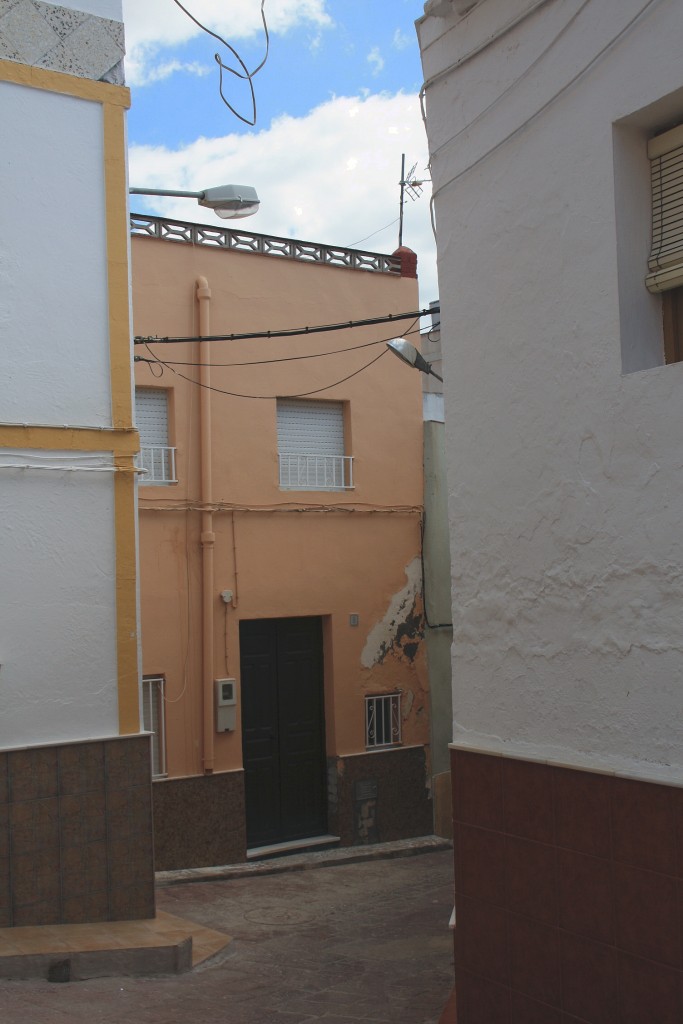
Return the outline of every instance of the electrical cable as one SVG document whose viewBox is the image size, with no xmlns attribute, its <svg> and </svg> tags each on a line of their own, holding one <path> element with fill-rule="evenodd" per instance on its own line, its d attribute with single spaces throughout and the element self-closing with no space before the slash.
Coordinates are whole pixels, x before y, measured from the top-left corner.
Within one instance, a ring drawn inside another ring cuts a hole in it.
<svg viewBox="0 0 683 1024">
<path fill-rule="evenodd" d="M 362 367 L 343 378 L 323 387 L 304 392 L 286 395 L 256 395 L 234 392 L 201 383 L 176 370 L 170 365 L 159 359 L 159 363 L 164 366 L 177 376 L 198 387 L 220 394 L 240 398 L 271 401 L 277 398 L 301 398 L 327 391 L 351 379 L 367 369 L 387 354 L 389 350 L 385 349 Z"/>
<path fill-rule="evenodd" d="M 620 42 L 636 23 L 647 14 L 652 7 L 661 2 L 661 0 L 647 0 L 645 6 L 634 16 L 629 21 L 609 43 L 605 44 L 596 55 L 561 88 L 556 94 L 552 96 L 520 125 L 510 132 L 490 149 L 441 185 L 433 193 L 433 199 L 455 182 L 478 166 L 514 138 L 547 110 L 573 86 L 582 78 L 591 71 L 607 52 Z"/>
<path fill-rule="evenodd" d="M 424 83 L 424 85 L 431 85 L 445 75 L 463 65 L 503 37 L 519 24 L 525 20 L 541 7 L 545 5 L 550 0 L 536 0 L 535 4 L 514 17 L 493 35 L 487 38 L 452 64 L 438 72 Z M 458 23 L 449 27 L 444 33 L 425 45 L 421 48 L 423 53 L 436 43 L 442 41 L 444 37 L 456 28 L 461 29 L 463 20 L 467 17 L 467 13 Z"/>
<path fill-rule="evenodd" d="M 396 314 L 389 314 L 385 316 L 346 322 L 275 331 L 268 331 L 202 336 L 171 337 L 167 336 L 134 336 L 134 345 L 161 344 L 171 344 L 200 341 L 231 341 L 265 339 L 306 335 L 380 324 L 432 315 L 441 310 L 437 305 L 432 308 Z"/>
<path fill-rule="evenodd" d="M 193 511 L 210 511 L 214 512 L 263 514 L 316 512 L 323 513 L 342 513 L 352 515 L 370 515 L 375 514 L 422 515 L 422 506 L 407 505 L 381 506 L 366 503 L 305 504 L 292 502 L 275 503 L 263 506 L 224 502 L 214 502 L 207 506 L 200 502 L 187 501 L 180 498 L 176 503 L 169 500 L 161 504 L 158 499 L 140 497 L 141 507 L 146 511 L 174 512 Z M 150 505 L 145 502 L 156 502 Z"/>
<path fill-rule="evenodd" d="M 219 368 L 253 366 L 259 366 L 311 359 L 351 352 L 386 343 L 392 338 L 384 338 L 378 340 L 340 349 L 295 356 L 272 359 L 235 362 L 229 363 L 219 363 L 215 362 L 207 363 L 187 361 L 163 360 L 164 364 L 169 367 L 178 366 L 196 367 L 209 366 L 213 368 Z M 151 366 L 159 362 L 159 358 L 152 354 L 152 359 L 141 356 L 135 356 L 133 361 L 145 363 Z M 404 337 L 412 334 L 421 333 L 419 328 L 412 328 L 403 334 Z M 145 345 L 148 351 L 150 346 Z"/>
<path fill-rule="evenodd" d="M 187 10 L 179 0 L 172 1 L 203 31 L 217 40 L 231 52 L 244 72 L 243 74 L 228 65 L 224 64 L 219 54 L 215 52 L 214 59 L 219 67 L 219 91 L 221 98 L 230 111 L 241 121 L 249 126 L 254 126 L 257 120 L 256 99 L 253 83 L 253 77 L 264 67 L 269 55 L 269 32 L 265 14 L 265 0 L 261 0 L 261 14 L 266 40 L 266 50 L 264 58 L 254 71 L 250 72 L 236 49 L 221 36 L 208 28 L 197 19 L 191 12 Z M 223 75 L 224 71 L 248 82 L 250 90 L 252 109 L 252 119 L 246 118 L 237 111 L 224 96 L 223 89 Z"/>
<path fill-rule="evenodd" d="M 349 244 L 344 248 L 352 248 L 373 237 L 397 223 L 399 222 L 400 218 L 395 218 L 394 220 L 361 239 Z"/>
<path fill-rule="evenodd" d="M 523 72 L 501 93 L 497 96 L 469 122 L 430 153 L 430 165 L 433 158 L 463 134 L 468 131 L 496 106 L 532 72 L 569 29 L 592 0 L 584 0 L 559 32 Z"/>
<path fill-rule="evenodd" d="M 423 606 L 423 615 L 426 626 L 431 629 L 448 628 L 453 628 L 453 622 L 431 623 L 429 619 L 427 607 L 426 580 L 424 550 L 424 540 L 426 529 L 426 510 L 423 509 L 420 521 L 420 553 L 422 584 Z"/>
</svg>

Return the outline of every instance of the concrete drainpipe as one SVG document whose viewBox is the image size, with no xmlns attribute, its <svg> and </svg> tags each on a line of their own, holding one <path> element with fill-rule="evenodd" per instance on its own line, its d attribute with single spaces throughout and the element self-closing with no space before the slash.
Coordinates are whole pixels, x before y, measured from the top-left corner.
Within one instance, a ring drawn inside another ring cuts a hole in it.
<svg viewBox="0 0 683 1024">
<path fill-rule="evenodd" d="M 214 627 L 214 557 L 215 535 L 213 528 L 212 495 L 212 439 L 211 435 L 210 342 L 200 341 L 199 346 L 200 378 L 200 406 L 201 498 L 203 509 L 201 516 L 202 584 L 202 669 L 203 691 L 203 772 L 210 775 L 214 769 L 214 712 L 213 649 Z M 196 293 L 199 307 L 199 334 L 202 338 L 210 333 L 210 304 L 211 292 L 206 278 L 198 276 Z"/>
</svg>

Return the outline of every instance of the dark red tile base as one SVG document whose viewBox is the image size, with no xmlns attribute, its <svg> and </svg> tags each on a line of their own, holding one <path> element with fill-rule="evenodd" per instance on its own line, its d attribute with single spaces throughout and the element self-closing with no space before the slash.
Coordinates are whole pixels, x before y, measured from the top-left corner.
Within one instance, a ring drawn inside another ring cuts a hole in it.
<svg viewBox="0 0 683 1024">
<path fill-rule="evenodd" d="M 153 786 L 154 804 L 155 864 L 158 871 L 238 863 L 246 860 L 246 827 L 243 771 L 234 771 L 193 777 L 155 781 Z"/>
<path fill-rule="evenodd" d="M 683 789 L 508 758 L 453 750 L 451 768 L 453 795 L 456 920 L 455 951 L 458 1024 L 569 1024 L 671 1024 L 683 1022 Z"/>
<path fill-rule="evenodd" d="M 143 735 L 110 740 L 0 752 L 0 927 L 84 923 L 108 920 L 151 918 L 155 913 L 150 756 L 150 736 Z"/>
</svg>

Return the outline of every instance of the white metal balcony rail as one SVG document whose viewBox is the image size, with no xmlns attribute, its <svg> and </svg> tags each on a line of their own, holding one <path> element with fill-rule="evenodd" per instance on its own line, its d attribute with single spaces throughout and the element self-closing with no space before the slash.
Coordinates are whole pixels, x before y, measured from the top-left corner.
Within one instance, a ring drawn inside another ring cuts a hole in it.
<svg viewBox="0 0 683 1024">
<path fill-rule="evenodd" d="M 401 741 L 401 735 L 400 692 L 391 694 L 365 697 L 366 725 L 366 749 L 374 749 L 399 745 Z"/>
<path fill-rule="evenodd" d="M 176 473 L 175 457 L 176 451 L 175 447 L 156 445 L 142 445 L 139 459 L 139 467 L 145 471 L 140 477 L 140 484 L 145 485 L 165 485 L 177 482 Z"/>
<path fill-rule="evenodd" d="M 131 214 L 130 221 L 131 234 L 196 245 L 203 245 L 288 259 L 378 273 L 401 275 L 401 259 L 395 256 L 260 234 L 231 229 L 136 214 Z"/>
<path fill-rule="evenodd" d="M 309 454 L 298 454 L 280 453 L 279 458 L 279 484 L 282 489 L 339 491 L 353 489 L 353 457 Z"/>
</svg>

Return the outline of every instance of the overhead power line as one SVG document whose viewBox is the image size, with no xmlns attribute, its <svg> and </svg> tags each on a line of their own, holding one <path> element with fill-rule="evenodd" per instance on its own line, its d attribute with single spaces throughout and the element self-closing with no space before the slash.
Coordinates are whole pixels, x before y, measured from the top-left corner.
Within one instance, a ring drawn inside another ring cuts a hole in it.
<svg viewBox="0 0 683 1024">
<path fill-rule="evenodd" d="M 228 341 L 268 339 L 292 337 L 368 326 L 428 316 L 440 312 L 440 307 L 436 305 L 426 309 L 347 322 L 283 330 L 201 336 L 172 337 L 166 336 L 134 336 L 134 345 L 163 344 L 171 344 L 200 341 Z"/>
<path fill-rule="evenodd" d="M 322 358 L 356 351 L 374 346 L 386 344 L 391 338 L 382 338 L 373 341 L 338 349 L 270 359 L 263 359 L 223 363 L 212 361 L 208 363 L 192 361 L 163 360 L 163 365 L 168 367 L 179 366 L 194 367 L 209 366 L 213 368 L 264 366 L 268 365 Z M 136 354 L 133 361 L 151 364 L 161 362 L 158 356 L 150 358 Z M 402 333 L 404 337 L 416 333 L 420 333 L 420 328 L 412 327 Z"/>
</svg>

